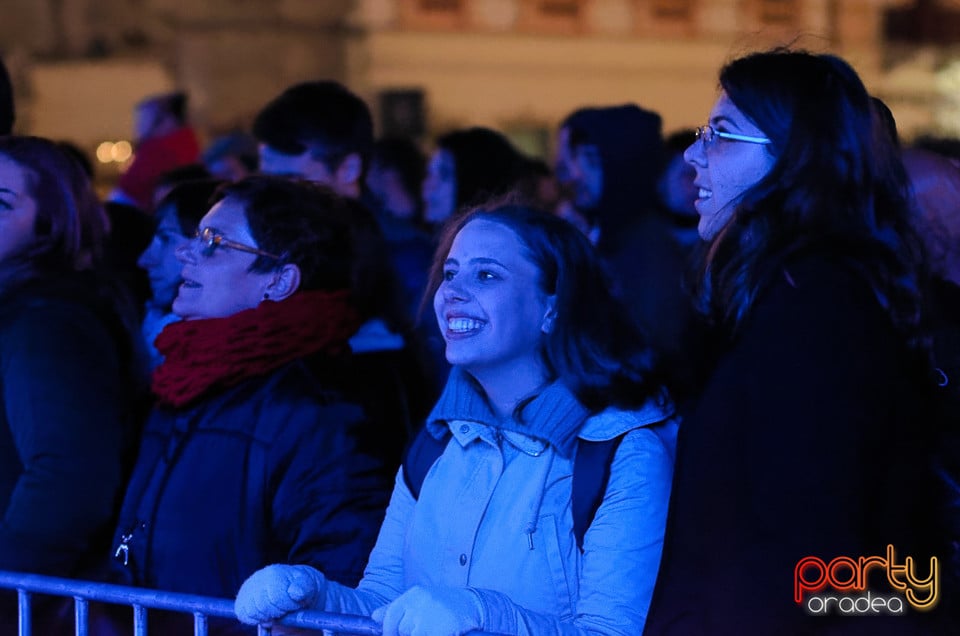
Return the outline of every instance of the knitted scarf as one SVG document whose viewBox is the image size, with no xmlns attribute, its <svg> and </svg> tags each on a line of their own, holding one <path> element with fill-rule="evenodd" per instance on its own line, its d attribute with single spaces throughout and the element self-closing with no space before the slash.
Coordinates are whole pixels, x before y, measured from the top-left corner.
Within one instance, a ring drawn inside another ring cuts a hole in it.
<svg viewBox="0 0 960 636">
<path fill-rule="evenodd" d="M 348 291 L 305 291 L 278 302 L 265 300 L 255 308 L 242 311 L 228 317 L 175 322 L 167 325 L 156 339 L 156 347 L 165 359 L 153 375 L 152 389 L 162 404 L 181 407 L 212 391 L 234 386 L 249 378 L 265 375 L 291 361 L 318 352 L 336 355 L 349 350 L 348 339 L 361 325 L 362 320 L 350 303 Z"/>
</svg>

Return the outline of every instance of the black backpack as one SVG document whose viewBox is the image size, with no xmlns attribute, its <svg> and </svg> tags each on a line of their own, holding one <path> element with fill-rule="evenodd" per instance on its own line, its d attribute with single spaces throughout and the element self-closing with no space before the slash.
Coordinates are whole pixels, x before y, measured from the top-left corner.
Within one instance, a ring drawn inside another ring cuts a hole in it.
<svg viewBox="0 0 960 636">
<path fill-rule="evenodd" d="M 612 439 L 596 442 L 579 439 L 574 463 L 571 506 L 573 515 L 574 531 L 578 548 L 582 551 L 583 536 L 592 522 L 605 494 L 613 458 L 626 432 Z M 443 452 L 452 436 L 448 429 L 439 441 L 423 428 L 408 448 L 403 464 L 404 481 L 415 499 L 418 499 L 423 480 L 430 468 Z"/>
</svg>

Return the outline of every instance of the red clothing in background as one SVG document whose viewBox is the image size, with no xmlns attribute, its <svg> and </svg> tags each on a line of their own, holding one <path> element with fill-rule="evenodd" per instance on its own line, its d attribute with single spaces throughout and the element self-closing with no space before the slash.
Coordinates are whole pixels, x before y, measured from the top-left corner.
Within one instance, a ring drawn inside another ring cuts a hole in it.
<svg viewBox="0 0 960 636">
<path fill-rule="evenodd" d="M 158 179 L 164 172 L 198 161 L 200 148 L 194 129 L 184 126 L 167 135 L 150 138 L 140 144 L 129 167 L 119 178 L 118 189 L 144 211 L 152 211 L 152 198 L 154 189 Z"/>
</svg>

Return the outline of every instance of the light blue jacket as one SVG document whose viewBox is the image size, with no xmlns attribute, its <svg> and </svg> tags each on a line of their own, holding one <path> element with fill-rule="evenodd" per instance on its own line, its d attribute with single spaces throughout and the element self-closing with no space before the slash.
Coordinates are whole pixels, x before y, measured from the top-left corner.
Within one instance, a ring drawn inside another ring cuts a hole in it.
<svg viewBox="0 0 960 636">
<path fill-rule="evenodd" d="M 524 425 L 499 423 L 494 416 L 476 418 L 476 404 L 466 410 L 474 416 L 462 419 L 438 418 L 439 403 L 426 426 L 439 439 L 448 426 L 453 438 L 425 477 L 418 501 L 413 498 L 400 473 L 397 478 L 389 508 L 363 578 L 356 591 L 337 585 L 328 585 L 326 610 L 366 615 L 393 600 L 413 585 L 470 587 L 482 600 L 484 631 L 511 634 L 641 634 L 659 566 L 671 483 L 677 423 L 667 406 L 650 401 L 638 411 L 607 410 L 584 420 L 586 413 L 565 387 L 558 383 L 545 390 L 530 427 L 547 438 L 522 432 Z M 574 534 L 571 498 L 576 437 L 594 441 L 611 439 L 625 433 L 613 461 L 605 495 L 579 551 Z M 546 432 L 536 418 L 547 418 Z"/>
</svg>

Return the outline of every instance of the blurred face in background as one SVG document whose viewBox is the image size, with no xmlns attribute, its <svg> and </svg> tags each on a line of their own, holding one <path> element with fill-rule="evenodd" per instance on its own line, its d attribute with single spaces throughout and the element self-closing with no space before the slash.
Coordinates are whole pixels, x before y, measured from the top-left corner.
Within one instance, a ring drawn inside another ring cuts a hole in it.
<svg viewBox="0 0 960 636">
<path fill-rule="evenodd" d="M 335 175 L 322 160 L 316 159 L 309 148 L 300 154 L 290 154 L 282 152 L 266 144 L 259 144 L 260 173 L 271 175 L 301 178 L 331 187 L 336 185 Z"/>
<path fill-rule="evenodd" d="M 457 194 L 456 189 L 456 168 L 454 156 L 451 152 L 443 149 L 437 149 L 432 155 L 427 167 L 427 175 L 423 183 L 422 191 L 424 207 L 424 218 L 426 222 L 434 224 L 441 223 L 454 214 L 456 207 Z"/>
<path fill-rule="evenodd" d="M 31 190 L 32 176 L 25 167 L 4 155 L 0 155 L 0 263 L 6 262 L 27 250 L 35 241 L 35 227 L 37 216 L 37 205 Z"/>
<path fill-rule="evenodd" d="M 555 172 L 557 180 L 564 188 L 573 204 L 580 209 L 591 209 L 599 205 L 603 191 L 603 177 L 602 162 L 598 146 L 591 144 L 570 145 L 570 129 L 564 126 L 557 134 L 557 151 L 555 159 Z"/>
<path fill-rule="evenodd" d="M 376 200 L 382 210 L 397 218 L 409 220 L 415 219 L 419 202 L 410 195 L 405 188 L 399 171 L 374 162 L 366 174 L 366 185 L 371 194 Z"/>
<path fill-rule="evenodd" d="M 140 142 L 167 134 L 178 127 L 177 121 L 164 107 L 161 102 L 151 100 L 137 106 L 134 115 L 134 129 L 136 141 Z"/>
<path fill-rule="evenodd" d="M 176 255 L 176 250 L 186 245 L 191 239 L 183 234 L 173 204 L 167 204 L 157 211 L 158 224 L 150 244 L 137 261 L 138 266 L 146 271 L 150 282 L 154 304 L 161 307 L 169 308 L 176 297 L 181 280 L 181 264 Z"/>
<path fill-rule="evenodd" d="M 222 179 L 228 181 L 237 181 L 253 173 L 243 162 L 241 159 L 233 155 L 225 155 L 206 164 L 208 170 L 213 178 Z"/>
<path fill-rule="evenodd" d="M 663 204 L 671 212 L 686 217 L 697 217 L 695 203 L 698 197 L 698 188 L 693 184 L 697 174 L 692 166 L 686 162 L 681 154 L 674 155 L 665 168 L 658 182 L 658 194 Z"/>
</svg>

